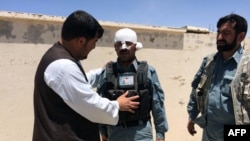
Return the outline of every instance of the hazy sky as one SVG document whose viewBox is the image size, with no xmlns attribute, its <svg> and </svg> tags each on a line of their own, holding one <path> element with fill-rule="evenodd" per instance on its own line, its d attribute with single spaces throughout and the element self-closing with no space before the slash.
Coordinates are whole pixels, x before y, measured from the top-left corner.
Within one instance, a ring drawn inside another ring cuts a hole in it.
<svg viewBox="0 0 250 141">
<path fill-rule="evenodd" d="M 136 24 L 148 25 L 153 26 L 164 26 L 168 27 L 179 28 L 187 25 L 192 26 L 207 28 L 211 31 L 216 31 L 216 24 L 218 19 L 223 16 L 228 14 L 233 13 L 239 14 L 245 17 L 250 24 L 250 0 L 0 0 L 0 10 L 5 11 L 24 12 L 49 15 L 58 16 L 62 16 L 66 17 L 72 12 L 79 9 L 84 10 L 93 15 L 97 20 L 127 23 Z M 250 35 L 248 32 L 248 38 Z"/>
</svg>

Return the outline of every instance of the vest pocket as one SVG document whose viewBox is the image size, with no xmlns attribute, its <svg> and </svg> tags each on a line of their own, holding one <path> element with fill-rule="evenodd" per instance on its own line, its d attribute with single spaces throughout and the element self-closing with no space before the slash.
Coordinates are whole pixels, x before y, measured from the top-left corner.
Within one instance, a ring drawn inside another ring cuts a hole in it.
<svg viewBox="0 0 250 141">
<path fill-rule="evenodd" d="M 144 119 L 149 117 L 149 115 L 151 107 L 151 99 L 152 99 L 150 95 L 149 94 L 149 90 L 147 89 L 143 89 L 145 90 L 141 90 L 139 91 L 140 97 L 140 119 Z"/>
</svg>

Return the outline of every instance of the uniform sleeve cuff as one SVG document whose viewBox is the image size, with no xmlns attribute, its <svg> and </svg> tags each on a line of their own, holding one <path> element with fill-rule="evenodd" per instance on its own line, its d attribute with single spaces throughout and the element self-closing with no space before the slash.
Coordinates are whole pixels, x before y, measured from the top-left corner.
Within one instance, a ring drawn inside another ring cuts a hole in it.
<svg viewBox="0 0 250 141">
<path fill-rule="evenodd" d="M 165 134 L 163 133 L 158 133 L 160 132 L 156 133 L 156 138 L 159 139 L 164 139 L 165 138 Z"/>
</svg>

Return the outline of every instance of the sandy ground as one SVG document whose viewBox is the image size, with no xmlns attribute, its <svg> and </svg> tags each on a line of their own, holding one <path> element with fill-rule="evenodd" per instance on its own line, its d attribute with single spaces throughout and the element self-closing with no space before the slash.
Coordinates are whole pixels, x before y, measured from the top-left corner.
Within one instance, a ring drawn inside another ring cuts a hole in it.
<svg viewBox="0 0 250 141">
<path fill-rule="evenodd" d="M 33 84 L 35 71 L 38 63 L 42 55 L 50 45 L 40 45 L 18 44 L 0 44 L 0 54 L 1 58 L 0 69 L 0 135 L 0 141 L 30 141 L 32 137 L 33 119 Z M 160 81 L 165 93 L 165 104 L 167 117 L 169 126 L 169 130 L 166 134 L 166 141 L 199 141 L 201 137 L 201 132 L 200 128 L 196 126 L 198 133 L 194 136 L 189 135 L 186 128 L 188 116 L 187 114 L 186 107 L 191 89 L 190 84 L 194 74 L 197 70 L 201 62 L 202 57 L 209 52 L 213 51 L 215 48 L 199 48 L 195 47 L 190 49 L 176 50 L 152 49 L 144 49 L 137 52 L 137 56 L 139 60 L 147 60 L 150 64 L 156 68 Z M 82 61 L 85 70 L 88 70 L 102 66 L 108 61 L 117 59 L 113 48 L 103 48 L 98 48 L 90 53 L 88 60 Z"/>
</svg>

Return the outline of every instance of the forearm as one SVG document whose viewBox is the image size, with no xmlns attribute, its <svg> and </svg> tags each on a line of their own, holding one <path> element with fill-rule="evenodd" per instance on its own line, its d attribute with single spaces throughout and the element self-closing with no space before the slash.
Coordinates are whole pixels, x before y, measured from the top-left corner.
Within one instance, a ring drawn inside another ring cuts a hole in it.
<svg viewBox="0 0 250 141">
<path fill-rule="evenodd" d="M 199 112 L 198 110 L 196 97 L 195 96 L 195 89 L 193 88 L 191 93 L 190 96 L 189 103 L 188 101 L 187 107 L 187 111 L 189 115 L 189 118 L 192 120 L 194 120 L 197 116 Z"/>
</svg>

